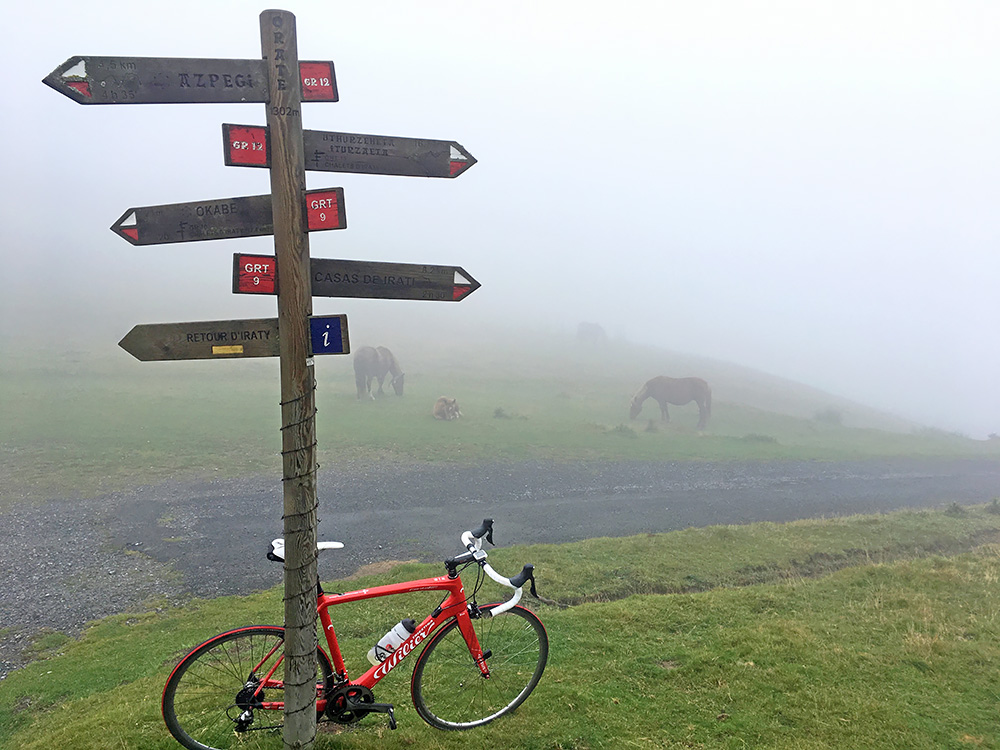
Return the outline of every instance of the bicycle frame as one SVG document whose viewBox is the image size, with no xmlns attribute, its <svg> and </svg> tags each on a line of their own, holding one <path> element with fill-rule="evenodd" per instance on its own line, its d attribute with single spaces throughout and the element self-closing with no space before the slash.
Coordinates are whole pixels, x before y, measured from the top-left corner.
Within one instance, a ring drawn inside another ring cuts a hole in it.
<svg viewBox="0 0 1000 750">
<path fill-rule="evenodd" d="M 317 609 L 337 682 L 358 685 L 371 689 L 408 656 L 439 627 L 454 617 L 473 659 L 484 677 L 489 677 L 489 670 L 469 615 L 462 577 L 439 576 L 351 591 L 339 594 L 328 594 L 318 588 Z M 385 660 L 370 668 L 356 680 L 350 680 L 329 612 L 331 606 L 399 594 L 436 590 L 448 593 L 445 599 L 419 624 L 411 635 Z M 258 690 L 275 685 L 270 678 L 283 659 L 283 655 L 261 682 Z M 261 708 L 275 710 L 283 709 L 283 703 L 265 701 Z M 321 712 L 327 707 L 325 697 L 321 694 L 317 696 L 317 710 Z"/>
<path fill-rule="evenodd" d="M 349 678 L 339 646 L 329 612 L 329 606 L 398 594 L 438 590 L 449 593 L 439 606 L 418 625 L 412 634 L 391 654 L 383 661 L 367 670 L 360 678 L 353 680 L 351 684 L 364 686 L 370 689 L 400 663 L 437 628 L 454 616 L 458 621 L 460 630 L 475 662 L 484 676 L 488 677 L 489 673 L 468 612 L 463 582 L 460 577 L 441 576 L 437 577 L 379 586 L 338 594 L 320 593 L 317 607 L 337 679 L 346 682 Z"/>
</svg>

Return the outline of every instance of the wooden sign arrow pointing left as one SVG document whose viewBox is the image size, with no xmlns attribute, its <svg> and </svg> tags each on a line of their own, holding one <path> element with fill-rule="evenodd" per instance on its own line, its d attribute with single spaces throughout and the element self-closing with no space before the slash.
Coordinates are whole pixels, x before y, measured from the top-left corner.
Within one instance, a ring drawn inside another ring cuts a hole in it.
<svg viewBox="0 0 1000 750">
<path fill-rule="evenodd" d="M 279 356 L 279 331 L 277 318 L 135 325 L 118 344 L 139 361 L 156 361 L 241 358 Z M 346 315 L 310 316 L 311 354 L 348 354 L 350 349 Z"/>
<path fill-rule="evenodd" d="M 273 234 L 272 195 L 218 199 L 156 206 L 128 208 L 110 229 L 134 245 L 148 245 L 257 236 Z M 308 231 L 320 231 L 347 228 L 343 188 L 332 188 L 305 192 L 305 211 Z"/>
<path fill-rule="evenodd" d="M 278 318 L 258 319 L 137 325 L 119 342 L 119 346 L 141 361 L 154 361 L 279 356 Z"/>
<path fill-rule="evenodd" d="M 44 78 L 43 82 L 64 95 L 81 104 L 204 103 L 268 102 L 267 63 L 263 60 L 75 56 L 70 58 Z M 299 61 L 299 74 L 302 101 L 338 101 L 333 62 L 327 61 Z"/>
</svg>

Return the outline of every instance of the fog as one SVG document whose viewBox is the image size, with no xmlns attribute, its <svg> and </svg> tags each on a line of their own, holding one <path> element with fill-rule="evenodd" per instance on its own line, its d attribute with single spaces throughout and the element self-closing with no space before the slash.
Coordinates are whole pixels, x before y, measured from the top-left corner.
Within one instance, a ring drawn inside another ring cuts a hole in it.
<svg viewBox="0 0 1000 750">
<path fill-rule="evenodd" d="M 313 257 L 458 265 L 483 284 L 461 304 L 316 298 L 315 314 L 348 313 L 355 345 L 388 342 L 397 319 L 446 337 L 451 326 L 572 333 L 580 321 L 599 322 L 612 337 L 752 367 L 926 424 L 980 438 L 1000 430 L 1000 358 L 994 333 L 1000 320 L 1000 214 L 995 205 L 1000 189 L 1000 6 L 993 2 L 851 0 L 599 3 L 559 0 L 497 3 L 298 0 L 281 6 L 297 14 L 299 58 L 335 61 L 340 102 L 303 104 L 304 128 L 459 141 L 479 162 L 455 180 L 309 172 L 309 189 L 344 186 L 348 229 L 310 235 Z M 5 12 L 8 42 L 2 47 L 4 115 L 0 124 L 5 178 L 0 253 L 5 283 L 0 299 L 0 357 L 15 358 L 21 348 L 86 349 L 110 360 L 129 357 L 115 344 L 134 324 L 273 316 L 274 298 L 231 294 L 233 252 L 272 252 L 270 237 L 133 247 L 108 229 L 130 207 L 268 193 L 267 171 L 223 166 L 221 123 L 265 124 L 261 104 L 80 106 L 40 82 L 71 55 L 260 58 L 259 7 L 223 0 L 20 4 Z"/>
</svg>

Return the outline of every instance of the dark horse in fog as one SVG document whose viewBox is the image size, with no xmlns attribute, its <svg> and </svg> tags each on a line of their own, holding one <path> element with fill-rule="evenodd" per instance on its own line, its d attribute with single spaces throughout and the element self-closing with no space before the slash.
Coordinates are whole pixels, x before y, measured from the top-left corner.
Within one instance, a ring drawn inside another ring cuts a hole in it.
<svg viewBox="0 0 1000 750">
<path fill-rule="evenodd" d="M 659 404 L 663 421 L 669 422 L 668 404 L 681 406 L 695 400 L 699 409 L 698 431 L 704 429 L 711 412 L 711 389 L 705 380 L 694 377 L 676 379 L 663 376 L 658 376 L 647 381 L 631 400 L 630 409 L 630 416 L 633 420 L 639 415 L 644 401 L 648 398 L 652 398 Z"/>
<path fill-rule="evenodd" d="M 380 346 L 376 348 L 366 346 L 361 348 L 354 354 L 353 363 L 356 377 L 357 397 L 361 399 L 367 396 L 373 399 L 377 396 L 372 393 L 372 379 L 378 380 L 378 396 L 383 394 L 383 381 L 387 375 L 391 375 L 391 384 L 397 396 L 403 396 L 405 374 L 401 369 L 395 357 L 388 348 Z"/>
</svg>

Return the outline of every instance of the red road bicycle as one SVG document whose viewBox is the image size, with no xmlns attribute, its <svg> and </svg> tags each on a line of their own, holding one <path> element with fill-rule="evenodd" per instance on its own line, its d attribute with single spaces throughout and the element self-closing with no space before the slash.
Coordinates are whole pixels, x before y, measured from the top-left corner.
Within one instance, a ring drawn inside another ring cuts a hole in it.
<svg viewBox="0 0 1000 750">
<path fill-rule="evenodd" d="M 534 613 L 518 604 L 525 582 L 531 582 L 531 593 L 537 597 L 532 565 L 526 565 L 513 579 L 500 576 L 486 561 L 483 537 L 492 545 L 492 519 L 485 519 L 481 528 L 461 534 L 465 552 L 444 562 L 448 575 L 327 595 L 317 581 L 317 610 L 328 649 L 318 648 L 317 719 L 348 725 L 372 713 L 386 713 L 391 729 L 396 727 L 392 704 L 374 702 L 373 688 L 423 643 L 411 677 L 411 697 L 418 714 L 431 726 L 449 731 L 478 727 L 516 709 L 539 683 L 548 658 L 548 640 L 543 624 Z M 189 750 L 221 750 L 272 746 L 283 723 L 283 627 L 254 625 L 221 633 L 191 650 L 172 671 L 162 695 L 162 715 L 172 736 Z M 420 591 L 443 591 L 446 597 L 391 653 L 356 679 L 349 678 L 328 609 L 333 605 Z M 515 592 L 507 602 L 478 605 L 475 598 L 484 574 Z M 478 566 L 474 591 L 467 598 L 459 572 L 472 565 Z M 284 541 L 273 541 L 267 558 L 283 562 Z M 319 542 L 319 550 L 344 547 L 340 542 Z"/>
</svg>

